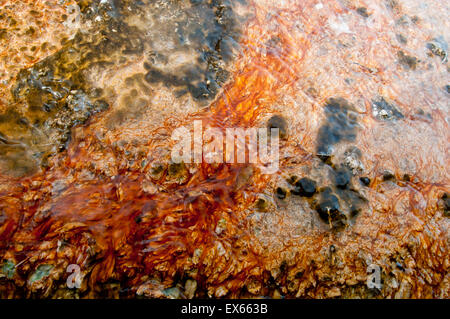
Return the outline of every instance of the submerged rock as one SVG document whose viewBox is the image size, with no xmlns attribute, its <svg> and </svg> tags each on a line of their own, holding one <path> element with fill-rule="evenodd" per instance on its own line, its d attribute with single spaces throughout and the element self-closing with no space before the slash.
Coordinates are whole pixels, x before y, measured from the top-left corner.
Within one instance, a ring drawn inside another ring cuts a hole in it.
<svg viewBox="0 0 450 319">
<path fill-rule="evenodd" d="M 335 145 L 342 141 L 354 141 L 356 138 L 358 123 L 357 119 L 358 115 L 355 108 L 348 103 L 345 99 L 339 98 L 334 99 L 330 99 L 325 106 L 326 121 L 320 128 L 318 133 L 317 150 L 318 156 L 325 159 L 331 156 Z"/>
<path fill-rule="evenodd" d="M 295 183 L 294 188 L 292 191 L 292 194 L 306 197 L 310 197 L 314 195 L 316 191 L 316 182 L 310 179 L 305 177 L 306 178 L 302 178 Z"/>
<path fill-rule="evenodd" d="M 416 57 L 410 56 L 406 54 L 402 51 L 399 51 L 398 54 L 399 63 L 404 67 L 407 69 L 415 70 L 419 61 Z"/>
<path fill-rule="evenodd" d="M 282 200 L 286 198 L 287 196 L 287 190 L 281 187 L 277 187 L 276 190 L 276 195 L 278 199 Z"/>
<path fill-rule="evenodd" d="M 360 177 L 360 179 L 361 183 L 365 186 L 369 186 L 371 181 L 370 182 L 370 178 L 366 177 Z"/>
<path fill-rule="evenodd" d="M 447 43 L 442 36 L 439 37 L 434 39 L 431 42 L 427 43 L 427 47 L 430 51 L 430 52 L 436 56 L 440 57 L 443 62 L 447 62 L 448 58 L 448 45 Z"/>
<path fill-rule="evenodd" d="M 270 130 L 274 128 L 279 130 L 279 137 L 282 139 L 286 139 L 288 134 L 288 126 L 286 121 L 282 116 L 278 115 L 273 115 L 269 120 L 267 124 L 268 129 Z"/>
<path fill-rule="evenodd" d="M 336 171 L 334 177 L 335 181 L 335 185 L 339 188 L 345 189 L 349 185 L 351 176 L 350 177 L 350 173 L 345 169 L 340 169 Z"/>
<path fill-rule="evenodd" d="M 320 194 L 320 199 L 317 205 L 316 204 L 316 209 L 319 214 L 320 218 L 325 222 L 330 224 L 330 226 L 336 227 L 340 227 L 345 224 L 346 216 L 342 213 L 341 208 L 338 197 L 332 193 L 330 189 L 326 189 Z"/>
<path fill-rule="evenodd" d="M 0 110 L 0 146 L 9 150 L 0 153 L 0 171 L 20 176 L 29 175 L 38 171 L 40 166 L 45 166 L 47 158 L 66 148 L 70 140 L 71 130 L 74 126 L 86 124 L 93 115 L 108 109 L 111 98 L 117 94 L 126 96 L 125 87 L 118 93 L 115 82 L 105 86 L 103 78 L 112 77 L 111 71 L 124 69 L 138 59 L 144 59 L 142 81 L 135 76 L 125 83 L 146 93 L 139 95 L 138 90 L 129 99 L 124 98 L 124 106 L 111 114 L 109 125 L 112 129 L 143 113 L 147 106 L 148 85 L 155 87 L 162 85 L 191 95 L 194 100 L 203 103 L 213 99 L 228 79 L 229 65 L 234 57 L 241 31 L 241 20 L 227 1 L 201 1 L 192 5 L 187 1 L 146 2 L 124 1 L 82 1 L 78 3 L 81 14 L 78 18 L 87 30 L 81 30 L 71 39 L 65 39 L 61 50 L 19 73 L 12 90 L 14 102 L 6 111 Z M 15 143 L 16 147 L 4 146 L 2 142 Z M 16 158 L 23 158 L 27 164 L 20 163 Z"/>
</svg>

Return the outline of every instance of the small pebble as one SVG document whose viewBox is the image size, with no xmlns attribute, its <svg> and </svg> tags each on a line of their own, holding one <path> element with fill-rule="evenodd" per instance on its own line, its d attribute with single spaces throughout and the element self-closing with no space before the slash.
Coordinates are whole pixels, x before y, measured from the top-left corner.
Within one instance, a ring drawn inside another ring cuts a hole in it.
<svg viewBox="0 0 450 319">
<path fill-rule="evenodd" d="M 267 200 L 264 199 L 264 198 L 260 198 L 256 201 L 256 205 L 255 205 L 258 211 L 262 212 L 266 212 L 269 206 Z"/>
<path fill-rule="evenodd" d="M 322 196 L 322 198 L 316 208 L 318 212 L 320 217 L 325 221 L 328 222 L 329 217 L 333 218 L 333 216 L 336 216 L 340 211 L 340 207 L 338 198 L 333 194 L 329 192 L 325 192 Z"/>
<path fill-rule="evenodd" d="M 348 171 L 343 169 L 336 171 L 335 180 L 336 185 L 338 188 L 345 189 L 348 185 L 350 182 L 350 175 Z"/>
<path fill-rule="evenodd" d="M 383 181 L 388 181 L 393 180 L 395 179 L 395 175 L 391 172 L 389 171 L 385 171 L 383 174 Z"/>
<path fill-rule="evenodd" d="M 299 196 L 309 197 L 313 196 L 316 191 L 316 182 L 310 179 L 305 177 L 296 182 L 295 185 L 294 189 L 292 193 Z"/>
<path fill-rule="evenodd" d="M 370 178 L 366 177 L 360 177 L 360 182 L 365 186 L 369 186 L 371 181 Z"/>
<path fill-rule="evenodd" d="M 361 7 L 357 9 L 357 13 L 363 17 L 365 18 L 369 17 L 369 15 L 367 11 L 367 8 L 363 7 Z"/>
</svg>

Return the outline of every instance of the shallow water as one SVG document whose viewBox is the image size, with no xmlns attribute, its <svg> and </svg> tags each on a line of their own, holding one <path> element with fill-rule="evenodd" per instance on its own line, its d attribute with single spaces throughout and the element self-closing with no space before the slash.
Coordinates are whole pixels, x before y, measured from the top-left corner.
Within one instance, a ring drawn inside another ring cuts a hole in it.
<svg viewBox="0 0 450 319">
<path fill-rule="evenodd" d="M 446 57 L 449 6 L 434 0 L 425 4 L 417 0 L 389 1 L 257 1 L 115 1 L 39 2 L 42 22 L 36 39 L 45 34 L 50 48 L 19 68 L 5 67 L 0 114 L 0 250 L 4 262 L 0 272 L 1 296 L 132 297 L 139 295 L 150 297 L 191 296 L 187 282 L 197 281 L 196 297 L 280 296 L 293 297 L 404 297 L 448 298 L 449 230 L 447 195 L 449 191 L 448 161 L 449 69 Z M 170 162 L 171 132 L 182 125 L 192 128 L 194 119 L 217 128 L 281 126 L 280 172 L 264 176 L 260 164 L 175 164 Z M 2 56 L 25 58 L 19 47 L 29 22 L 15 30 L 10 20 L 34 15 L 26 1 L 2 2 L 2 28 L 20 40 L 14 45 L 2 38 Z M 383 289 L 377 290 L 366 288 L 367 265 L 377 264 L 382 268 Z M 66 289 L 67 265 L 79 264 L 83 277 L 81 289 Z M 67 36 L 49 35 L 57 24 Z M 307 192 L 306 178 L 314 183 L 314 189 Z"/>
</svg>

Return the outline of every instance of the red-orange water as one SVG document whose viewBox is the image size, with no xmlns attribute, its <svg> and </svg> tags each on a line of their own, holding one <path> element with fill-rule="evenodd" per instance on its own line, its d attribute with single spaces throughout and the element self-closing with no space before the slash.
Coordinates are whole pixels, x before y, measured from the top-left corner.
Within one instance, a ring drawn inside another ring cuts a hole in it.
<svg viewBox="0 0 450 319">
<path fill-rule="evenodd" d="M 21 196 L 36 180 L 45 185 L 63 176 L 82 163 L 87 156 L 75 145 L 71 145 L 61 166 L 53 168 L 41 175 L 17 181 L 16 192 L 7 191 L 1 194 L 2 203 L 18 198 L 17 206 L 7 205 L 7 220 L 2 227 L 1 238 L 3 252 L 19 244 L 23 247 L 15 256 L 18 263 L 46 253 L 40 250 L 41 242 L 49 242 L 52 248 L 61 239 L 75 247 L 76 253 L 69 259 L 68 263 L 79 263 L 88 253 L 86 239 L 81 235 L 86 232 L 99 250 L 95 252 L 96 264 L 90 277 L 91 284 L 114 278 L 121 280 L 128 278 L 130 286 L 140 283 L 142 277 L 161 267 L 169 279 L 189 263 L 188 259 L 199 246 L 203 249 L 200 265 L 211 249 L 215 248 L 217 237 L 214 230 L 219 219 L 225 218 L 230 227 L 219 240 L 226 245 L 231 245 L 238 240 L 245 242 L 249 239 L 245 231 L 245 209 L 254 202 L 254 194 L 264 187 L 264 178 L 256 172 L 248 177 L 242 176 L 249 165 L 225 164 L 215 165 L 201 164 L 197 173 L 190 175 L 186 183 L 173 186 L 168 193 L 146 194 L 142 191 L 143 174 L 139 172 L 122 172 L 111 181 L 96 180 L 89 183 L 71 185 L 56 201 L 38 191 L 36 201 L 30 206 L 20 201 Z M 288 31 L 291 26 L 282 17 L 293 12 L 303 13 L 299 5 L 278 14 L 279 31 L 266 37 L 279 37 L 280 48 L 264 55 L 256 50 L 265 39 L 255 39 L 253 34 L 245 34 L 242 44 L 245 56 L 238 64 L 238 71 L 231 83 L 225 87 L 224 92 L 209 109 L 194 116 L 203 120 L 205 125 L 223 127 L 251 127 L 260 114 L 270 110 L 270 105 L 278 98 L 279 90 L 297 81 L 303 53 L 308 45 L 307 39 L 295 44 Z M 258 263 L 258 257 L 248 251 L 246 267 L 236 274 L 235 280 L 247 276 L 247 272 Z M 259 8 L 259 14 L 252 23 L 252 33 L 262 21 L 265 10 Z M 49 200 L 48 211 L 36 210 Z M 238 178 L 246 178 L 245 183 L 239 188 Z M 235 249 L 232 259 L 242 253 Z M 186 122 L 192 122 L 193 117 L 189 117 Z M 139 215 L 143 220 L 137 223 Z M 166 178 L 162 175 L 160 183 Z"/>
</svg>

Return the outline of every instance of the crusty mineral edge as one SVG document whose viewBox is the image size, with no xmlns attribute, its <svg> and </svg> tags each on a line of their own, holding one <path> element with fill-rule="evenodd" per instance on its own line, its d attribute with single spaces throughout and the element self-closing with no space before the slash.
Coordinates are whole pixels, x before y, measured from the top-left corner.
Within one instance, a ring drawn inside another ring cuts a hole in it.
<svg viewBox="0 0 450 319">
<path fill-rule="evenodd" d="M 442 89 L 448 79 L 447 66 L 439 58 L 427 56 L 426 43 L 446 29 L 446 3 L 431 1 L 426 9 L 417 1 L 391 1 L 388 7 L 384 1 L 328 1 L 319 5 L 317 1 L 258 1 L 251 3 L 255 16 L 246 27 L 241 41 L 242 55 L 236 62 L 234 75 L 222 93 L 210 107 L 198 113 L 186 113 L 176 99 L 163 91 L 153 99 L 150 108 L 159 108 L 158 103 L 166 103 L 174 113 L 165 113 L 164 127 L 156 130 L 150 110 L 134 122 L 109 131 L 105 129 L 106 114 L 98 117 L 89 126 L 75 129 L 73 141 L 66 152 L 55 157 L 49 170 L 31 178 L 16 180 L 3 177 L 0 198 L 2 224 L 0 228 L 1 250 L 4 259 L 14 261 L 17 266 L 13 280 L 1 279 L 0 290 L 3 297 L 97 297 L 101 296 L 118 297 L 118 290 L 103 291 L 110 287 L 132 288 L 129 296 L 164 297 L 163 289 L 174 287 L 183 292 L 185 279 L 198 281 L 197 296 L 208 295 L 219 297 L 268 296 L 308 297 L 449 298 L 449 220 L 444 215 L 439 201 L 444 191 L 449 192 L 448 160 L 448 97 Z M 337 146 L 337 152 L 351 145 L 361 149 L 364 173 L 373 180 L 369 189 L 360 189 L 370 204 L 356 219 L 354 224 L 338 232 L 331 230 L 301 198 L 290 197 L 285 203 L 274 202 L 265 213 L 256 212 L 253 202 L 262 195 L 273 196 L 273 189 L 291 175 L 315 174 L 317 180 L 326 182 L 314 156 L 317 132 L 325 117 L 320 110 L 331 97 L 343 97 L 358 108 L 360 129 L 354 142 Z M 201 165 L 166 169 L 171 130 L 182 124 L 190 125 L 194 118 L 223 127 L 261 125 L 275 111 L 289 120 L 290 136 L 282 145 L 281 172 L 274 176 L 261 176 L 253 166 Z M 393 100 L 406 117 L 395 124 L 375 121 L 370 104 L 375 95 Z M 66 290 L 66 266 L 80 263 L 85 279 L 80 290 Z M 366 286 L 368 264 L 378 264 L 383 270 L 383 289 L 374 292 Z M 162 163 L 163 176 L 155 176 L 155 166 L 138 167 L 125 156 L 140 152 L 153 164 Z M 397 61 L 399 49 L 421 60 L 414 70 L 407 69 Z M 49 276 L 38 282 L 28 280 L 38 266 L 46 264 L 53 267 Z M 117 142 L 129 138 L 146 142 L 139 151 L 130 143 L 117 148 Z M 381 182 L 384 170 L 392 171 L 398 180 Z M 395 35 L 401 31 L 408 39 L 408 45 L 398 44 Z M 406 25 L 393 23 L 404 16 L 418 18 Z M 364 6 L 371 15 L 367 19 L 355 11 Z M 431 115 L 431 121 L 415 114 L 418 108 Z M 405 174 L 413 176 L 410 182 L 397 181 Z M 216 230 L 219 222 L 227 227 L 219 235 Z M 276 38 L 278 45 L 273 49 L 266 44 Z"/>
</svg>

